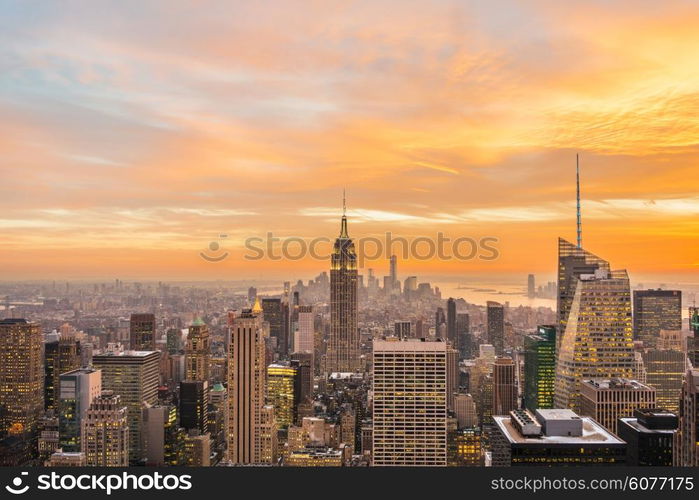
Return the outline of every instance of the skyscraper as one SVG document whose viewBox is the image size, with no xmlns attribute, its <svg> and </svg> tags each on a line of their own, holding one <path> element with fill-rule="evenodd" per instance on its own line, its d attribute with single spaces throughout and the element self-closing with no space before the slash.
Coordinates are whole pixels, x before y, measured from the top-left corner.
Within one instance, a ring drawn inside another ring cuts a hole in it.
<svg viewBox="0 0 699 500">
<path fill-rule="evenodd" d="M 261 412 L 265 402 L 265 384 L 266 378 L 265 349 L 262 309 L 257 301 L 252 310 L 243 310 L 239 316 L 233 319 L 232 325 L 228 367 L 229 413 L 228 453 L 230 462 L 237 464 L 253 464 L 262 462 L 261 434 Z"/>
<path fill-rule="evenodd" d="M 373 345 L 373 383 L 374 401 L 373 424 L 373 466 L 447 466 L 447 344 L 443 342 L 423 342 L 418 340 L 398 341 L 388 341 L 374 340 Z"/>
<path fill-rule="evenodd" d="M 101 395 L 95 398 L 87 411 L 82 423 L 82 449 L 85 454 L 87 466 L 112 467 L 125 467 L 129 465 L 129 445 L 130 441 L 127 409 L 121 402 L 120 396 L 115 394 L 111 391 L 104 391 Z"/>
<path fill-rule="evenodd" d="M 494 346 L 496 355 L 502 355 L 504 351 L 504 308 L 502 304 L 494 301 L 487 301 L 487 324 L 488 342 Z"/>
<path fill-rule="evenodd" d="M 527 294 L 528 298 L 535 298 L 536 296 L 535 275 L 533 274 L 529 274 L 528 276 L 527 287 Z"/>
<path fill-rule="evenodd" d="M 179 406 L 180 410 L 180 424 L 185 430 L 189 431 L 195 429 L 202 434 L 208 433 L 208 420 L 209 388 L 208 381 L 204 380 L 181 381 L 180 388 Z"/>
<path fill-rule="evenodd" d="M 470 316 L 466 313 L 457 313 L 456 322 L 456 329 L 457 343 L 460 359 L 470 359 L 474 357 L 472 352 L 473 344 L 470 332 Z"/>
<path fill-rule="evenodd" d="M 557 343 L 556 347 L 558 356 L 560 352 L 560 342 L 562 341 L 576 289 L 578 278 L 583 274 L 592 274 L 599 269 L 609 271 L 610 267 L 608 262 L 559 237 L 558 242 L 558 289 L 557 306 L 558 328 Z"/>
<path fill-rule="evenodd" d="M 298 327 L 294 336 L 294 352 L 302 352 L 313 353 L 314 349 L 314 315 L 312 306 L 302 306 L 298 306 Z"/>
<path fill-rule="evenodd" d="M 647 349 L 642 354 L 646 375 L 646 384 L 656 389 L 656 401 L 657 407 L 674 412 L 679 412 L 679 404 L 683 381 L 686 370 L 687 357 L 684 352 L 674 349 Z"/>
<path fill-rule="evenodd" d="M 555 408 L 569 408 L 579 412 L 580 385 L 583 379 L 633 378 L 635 359 L 633 346 L 630 290 L 629 279 L 626 271 L 608 271 L 599 268 L 594 274 L 582 274 L 576 280 L 575 293 L 569 309 L 569 316 L 565 324 L 557 360 L 555 392 Z"/>
<path fill-rule="evenodd" d="M 453 346 L 458 347 L 458 342 L 456 324 L 457 317 L 456 308 L 456 301 L 450 297 L 447 301 L 447 339 L 451 342 Z"/>
<path fill-rule="evenodd" d="M 64 452 L 76 452 L 81 451 L 81 424 L 93 400 L 101 394 L 101 371 L 90 368 L 83 368 L 60 374 L 57 406 L 59 421 L 59 433 L 60 439 L 59 443 Z"/>
<path fill-rule="evenodd" d="M 95 368 L 101 369 L 103 390 L 112 392 L 120 397 L 119 403 L 127 407 L 130 443 L 129 448 L 130 460 L 137 461 L 143 459 L 141 446 L 142 408 L 144 403 L 154 405 L 157 401 L 157 391 L 159 379 L 159 361 L 160 353 L 156 351 L 126 351 L 118 345 L 110 345 L 104 352 L 94 355 L 93 364 Z"/>
<path fill-rule="evenodd" d="M 699 367 L 699 307 L 689 307 L 689 323 L 690 329 L 693 333 L 692 348 L 693 352 L 690 352 L 690 360 L 694 367 Z"/>
<path fill-rule="evenodd" d="M 290 365 L 295 368 L 296 372 L 294 393 L 295 391 L 295 405 L 304 405 L 308 412 L 312 411 L 311 405 L 313 394 L 313 353 L 300 352 L 302 353 L 292 353 L 291 358 Z M 297 407 L 295 417 L 296 421 L 300 419 L 301 410 Z"/>
<path fill-rule="evenodd" d="M 267 366 L 267 396 L 268 402 L 273 406 L 277 425 L 281 428 L 286 428 L 295 422 L 295 410 L 298 400 L 297 388 L 299 388 L 296 382 L 297 372 L 297 367 L 286 364 L 276 363 Z"/>
<path fill-rule="evenodd" d="M 493 367 L 493 415 L 508 415 L 510 411 L 517 409 L 518 407 L 517 401 L 518 391 L 515 374 L 516 370 L 516 366 L 512 358 L 506 357 L 496 357 Z"/>
<path fill-rule="evenodd" d="M 555 350 L 556 346 L 556 327 L 552 325 L 539 326 L 536 334 L 525 336 L 524 341 L 524 402 L 525 408 L 533 412 L 537 409 L 554 409 L 554 395 L 556 360 Z"/>
<path fill-rule="evenodd" d="M 331 258 L 330 283 L 330 335 L 327 356 L 327 372 L 355 372 L 360 368 L 359 343 L 359 336 L 357 318 L 357 259 L 354 244 L 348 235 L 346 215 L 343 210 L 340 235 L 335 242 Z"/>
<path fill-rule="evenodd" d="M 210 339 L 208 327 L 201 319 L 197 318 L 190 327 L 186 342 L 185 353 L 185 364 L 186 380 L 193 381 L 209 381 L 211 351 L 210 344 Z"/>
<path fill-rule="evenodd" d="M 44 409 L 43 390 L 44 374 L 42 362 L 42 332 L 39 324 L 26 321 L 25 319 L 2 319 L 0 323 L 0 438 L 7 434 L 19 436 L 29 445 L 35 436 L 39 419 Z"/>
<path fill-rule="evenodd" d="M 680 419 L 678 432 L 676 436 L 674 463 L 675 466 L 689 467 L 695 467 L 699 466 L 699 369 L 691 369 L 686 372 L 684 379 L 680 403 L 680 410 L 679 415 Z"/>
<path fill-rule="evenodd" d="M 677 290 L 633 290 L 633 313 L 634 339 L 643 341 L 644 347 L 651 348 L 656 347 L 658 338 L 661 330 L 681 330 L 682 326 L 682 302 L 681 291 Z"/>
<path fill-rule="evenodd" d="M 285 353 L 286 351 L 285 347 L 287 340 L 284 335 L 284 317 L 281 298 L 262 298 L 261 303 L 262 309 L 264 313 L 264 320 L 269 323 L 269 331 L 270 337 L 277 339 L 277 350 L 281 353 Z"/>
<path fill-rule="evenodd" d="M 443 307 L 438 307 L 435 313 L 435 337 L 446 341 L 446 316 Z"/>
<path fill-rule="evenodd" d="M 130 348 L 134 351 L 155 351 L 156 329 L 155 314 L 145 313 L 141 314 L 131 314 L 129 328 Z"/>
<path fill-rule="evenodd" d="M 390 265 L 389 274 L 391 285 L 391 292 L 395 291 L 399 286 L 397 274 L 397 259 L 396 255 L 390 255 Z"/>
<path fill-rule="evenodd" d="M 48 342 L 44 345 L 44 371 L 45 375 L 44 388 L 45 397 L 44 395 L 45 409 L 55 411 L 59 379 L 60 374 L 76 369 L 80 367 L 80 343 L 76 340 L 74 335 L 67 332 L 61 335 L 59 340 Z"/>
</svg>

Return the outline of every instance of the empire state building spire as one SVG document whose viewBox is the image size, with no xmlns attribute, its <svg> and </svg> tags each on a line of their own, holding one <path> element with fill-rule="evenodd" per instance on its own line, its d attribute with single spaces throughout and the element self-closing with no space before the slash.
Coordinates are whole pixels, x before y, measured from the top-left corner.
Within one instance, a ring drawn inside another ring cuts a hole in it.
<svg viewBox="0 0 699 500">
<path fill-rule="evenodd" d="M 348 233 L 347 227 L 346 208 L 346 200 L 345 191 L 343 188 L 343 213 L 341 221 L 341 229 L 340 233 L 339 238 L 347 239 L 349 238 Z"/>
</svg>

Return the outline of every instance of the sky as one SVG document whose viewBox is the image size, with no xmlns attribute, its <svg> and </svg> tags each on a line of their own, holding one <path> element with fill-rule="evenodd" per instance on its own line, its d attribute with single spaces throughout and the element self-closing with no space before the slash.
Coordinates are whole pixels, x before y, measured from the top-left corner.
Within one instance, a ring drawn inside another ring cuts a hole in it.
<svg viewBox="0 0 699 500">
<path fill-rule="evenodd" d="M 307 257 L 297 260 L 247 259 L 246 238 L 334 238 L 338 233 L 345 189 L 350 235 L 356 239 L 392 235 L 407 238 L 497 238 L 498 259 L 404 259 L 399 270 L 410 274 L 488 275 L 555 272 L 557 236 L 575 240 L 575 154 L 580 154 L 584 247 L 634 274 L 699 278 L 699 52 L 699 3 L 690 1 L 412 1 L 120 1 L 0 1 L 0 260 L 4 279 L 122 278 L 165 279 L 226 279 L 310 276 L 328 268 L 328 262 Z M 363 264 L 386 274 L 384 257 Z"/>
</svg>

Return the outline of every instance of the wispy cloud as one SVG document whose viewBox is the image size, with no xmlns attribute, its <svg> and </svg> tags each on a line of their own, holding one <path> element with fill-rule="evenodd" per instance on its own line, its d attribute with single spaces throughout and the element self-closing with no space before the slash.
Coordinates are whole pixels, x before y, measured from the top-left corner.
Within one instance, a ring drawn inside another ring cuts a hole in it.
<svg viewBox="0 0 699 500">
<path fill-rule="evenodd" d="M 662 241 L 665 260 L 688 263 L 685 249 L 695 247 L 696 179 L 699 127 L 699 67 L 697 63 L 699 8 L 695 2 L 527 2 L 378 1 L 334 4 L 288 2 L 272 6 L 257 2 L 127 2 L 5 3 L 0 9 L 0 179 L 0 222 L 7 246 L 44 248 L 46 267 L 63 265 L 71 259 L 53 260 L 49 249 L 64 246 L 132 248 L 136 257 L 143 248 L 176 248 L 221 232 L 259 234 L 270 230 L 307 235 L 334 234 L 339 209 L 339 193 L 347 187 L 351 221 L 371 230 L 396 225 L 406 232 L 437 228 L 499 230 L 512 239 L 512 252 L 521 257 L 533 231 L 548 242 L 574 218 L 573 154 L 583 154 L 584 220 L 600 220 L 597 231 L 642 235 L 644 248 L 660 248 L 653 235 L 673 233 L 672 257 L 667 257 L 668 241 Z M 654 267 L 631 252 L 624 255 L 638 265 Z M 0 250 L 0 260 L 23 258 Z M 27 256 L 22 269 L 32 269 Z"/>
</svg>

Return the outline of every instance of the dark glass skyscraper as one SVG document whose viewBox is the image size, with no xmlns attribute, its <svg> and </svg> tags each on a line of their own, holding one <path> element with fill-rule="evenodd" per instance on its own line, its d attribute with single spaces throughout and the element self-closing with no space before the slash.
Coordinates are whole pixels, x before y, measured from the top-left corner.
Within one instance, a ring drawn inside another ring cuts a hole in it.
<svg viewBox="0 0 699 500">
<path fill-rule="evenodd" d="M 456 347 L 458 341 L 456 329 L 456 301 L 450 297 L 447 301 L 447 339 L 451 342 L 454 347 Z"/>
<path fill-rule="evenodd" d="M 264 320 L 269 323 L 270 337 L 277 339 L 277 350 L 280 352 L 284 352 L 282 347 L 286 341 L 284 337 L 282 302 L 281 298 L 264 298 L 261 300 L 261 304 L 264 314 Z"/>
<path fill-rule="evenodd" d="M 44 403 L 47 410 L 55 410 L 58 397 L 58 392 L 59 376 L 64 373 L 77 369 L 80 365 L 80 344 L 72 335 L 62 335 L 60 339 L 52 342 L 47 342 L 44 346 L 44 372 L 45 376 L 44 389 Z"/>
<path fill-rule="evenodd" d="M 504 350 L 504 306 L 498 302 L 492 301 L 487 301 L 487 324 L 488 340 L 494 347 L 496 355 L 502 355 Z"/>
<path fill-rule="evenodd" d="M 208 382 L 204 380 L 193 380 L 191 381 L 182 381 L 180 387 L 180 397 L 179 401 L 180 413 L 180 426 L 187 430 L 197 429 L 203 434 L 208 431 L 208 414 L 209 392 Z"/>
<path fill-rule="evenodd" d="M 466 313 L 458 313 L 456 317 L 456 329 L 457 343 L 460 359 L 471 359 L 473 356 L 472 350 L 473 344 L 470 332 L 470 316 Z"/>
<path fill-rule="evenodd" d="M 661 330 L 681 330 L 681 304 L 682 300 L 681 291 L 677 290 L 659 290 L 634 290 L 633 295 L 633 315 L 634 339 L 643 341 L 644 347 L 652 348 L 656 347 L 658 338 Z"/>
<path fill-rule="evenodd" d="M 154 314 L 145 313 L 143 314 L 132 314 L 130 318 L 130 349 L 136 351 L 155 351 L 156 324 Z"/>
<path fill-rule="evenodd" d="M 679 423 L 677 415 L 664 409 L 636 409 L 633 418 L 627 417 L 620 418 L 618 424 L 618 436 L 627 443 L 627 458 L 626 465 L 633 466 L 673 466 L 673 442 Z"/>
<path fill-rule="evenodd" d="M 524 406 L 531 411 L 538 409 L 549 409 L 554 408 L 554 395 L 556 360 L 555 352 L 556 346 L 556 327 L 552 325 L 539 326 L 536 334 L 526 336 L 524 340 L 524 368 L 525 372 L 524 383 Z"/>
<path fill-rule="evenodd" d="M 690 356 L 692 363 L 695 367 L 699 366 L 699 307 L 690 307 L 689 312 L 689 323 L 690 329 L 693 333 L 693 340 L 691 348 Z"/>
</svg>

